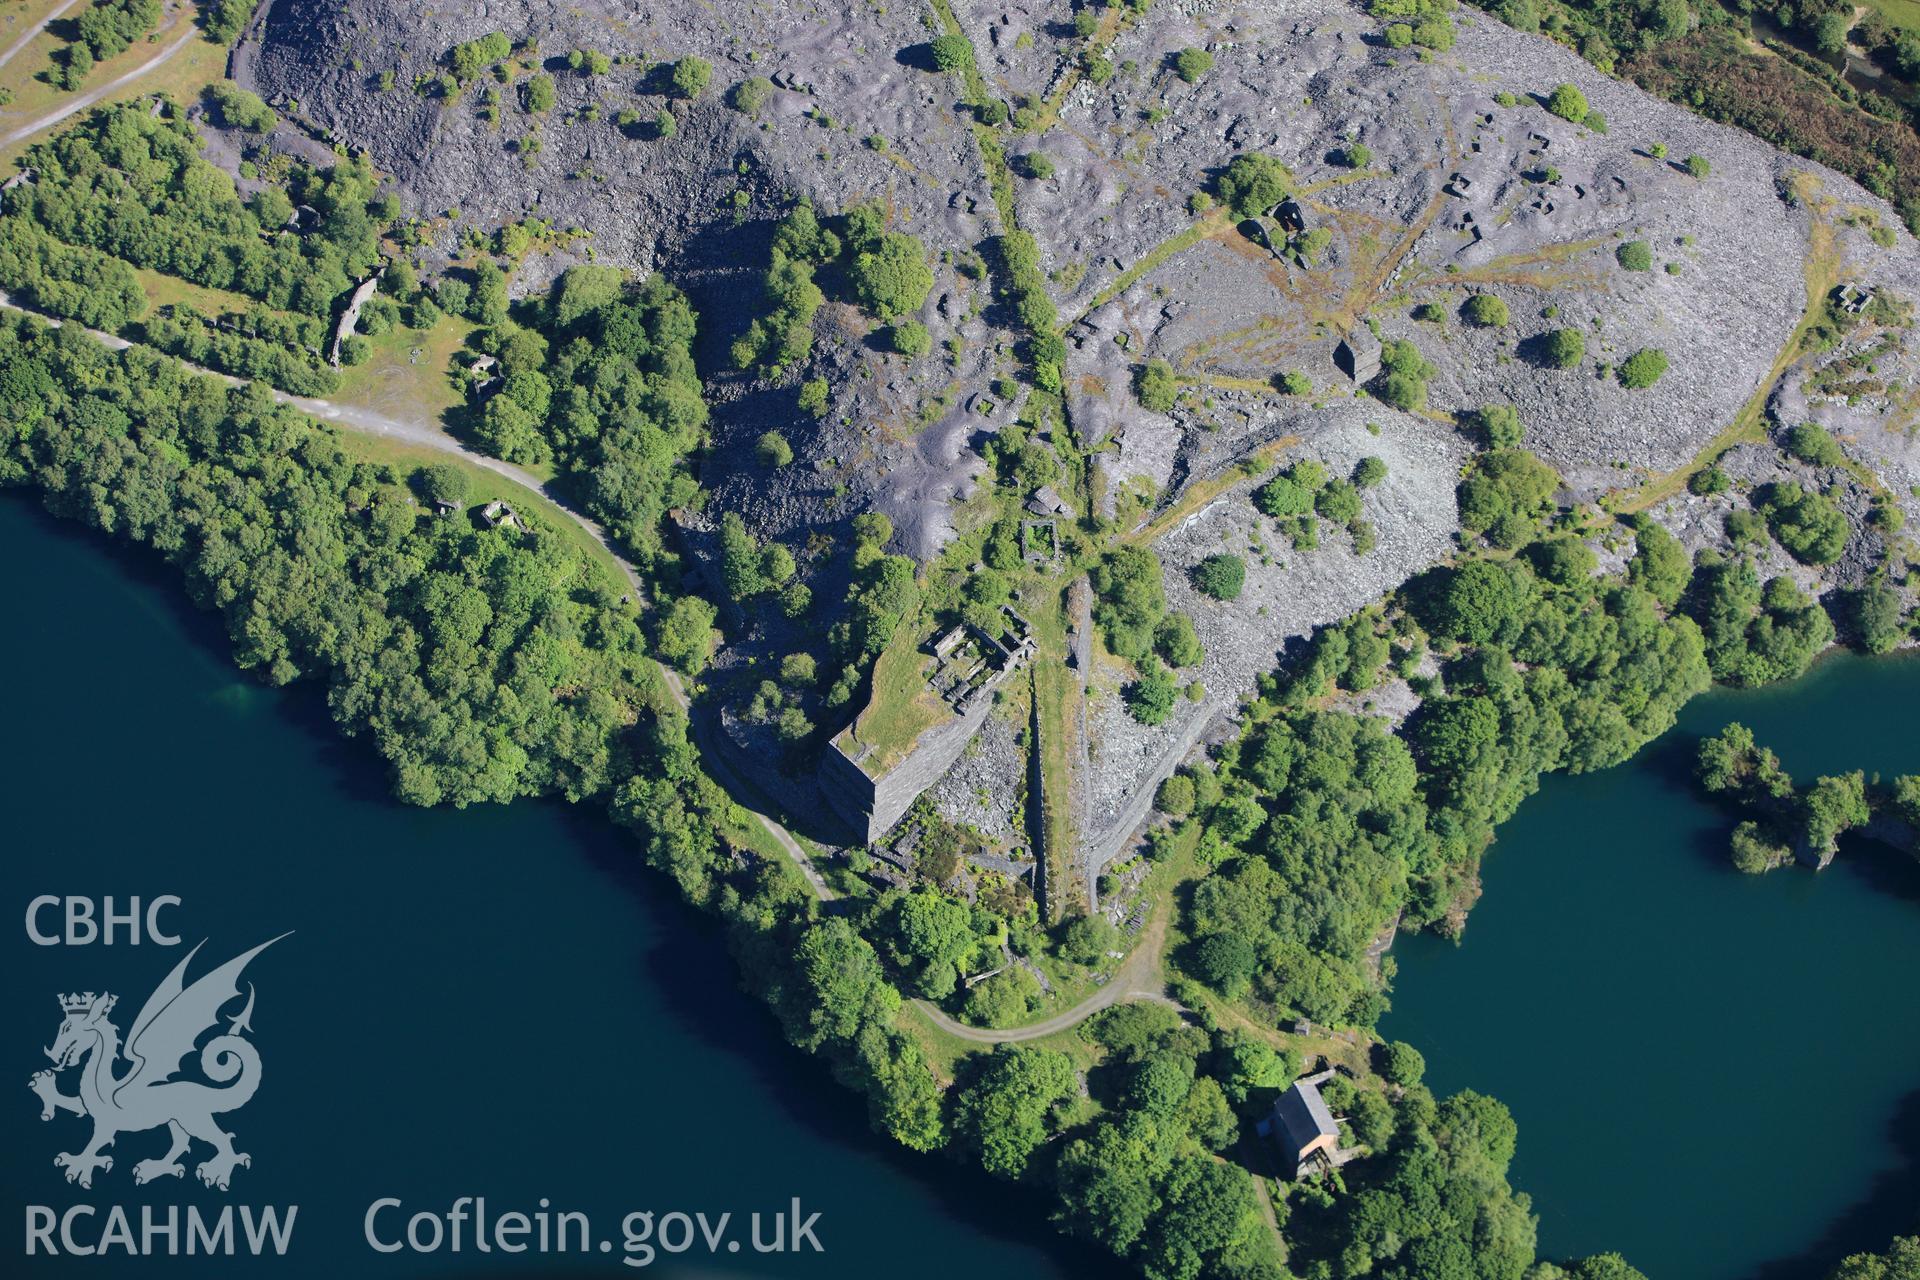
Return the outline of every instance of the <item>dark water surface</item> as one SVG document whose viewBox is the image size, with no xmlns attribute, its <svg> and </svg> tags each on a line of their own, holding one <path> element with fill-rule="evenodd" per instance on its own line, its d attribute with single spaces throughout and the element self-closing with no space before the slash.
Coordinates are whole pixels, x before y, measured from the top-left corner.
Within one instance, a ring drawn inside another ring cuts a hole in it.
<svg viewBox="0 0 1920 1280">
<path fill-rule="evenodd" d="M 428 813 L 391 803 L 369 748 L 338 739 L 312 690 L 268 691 L 232 670 L 217 623 L 185 606 L 171 571 L 50 520 L 17 494 L 0 497 L 0 799 L 4 1049 L 0 1051 L 0 1276 L 711 1275 L 1039 1279 L 1114 1274 L 1114 1265 L 1055 1239 L 1027 1198 L 936 1159 L 911 1158 L 868 1132 L 863 1103 L 782 1042 L 761 1005 L 736 991 L 734 966 L 715 931 L 672 898 L 668 882 L 636 868 L 631 846 L 598 817 L 549 804 Z M 165 1130 L 122 1134 L 89 1192 L 67 1184 L 52 1157 L 81 1149 L 88 1124 L 64 1112 L 44 1124 L 27 1084 L 61 1025 L 57 992 L 113 991 L 120 1032 L 188 947 L 207 937 L 193 974 L 291 929 L 246 970 L 257 991 L 251 1035 L 264 1063 L 258 1095 L 222 1120 L 252 1160 L 223 1195 L 193 1179 L 204 1148 L 190 1154 L 186 1178 L 133 1186 L 133 1164 L 164 1152 Z M 86 1204 L 98 1214 L 75 1220 L 80 1243 L 99 1243 L 111 1205 L 168 1207 L 299 1206 L 285 1258 L 24 1258 L 23 1213 Z M 583 1210 L 612 1253 L 544 1257 L 463 1250 L 382 1256 L 363 1242 L 363 1215 L 382 1196 L 405 1202 L 378 1220 L 383 1240 L 400 1237 L 412 1211 L 446 1212 L 459 1196 L 486 1196 L 490 1213 Z M 186 945 L 34 946 L 23 927 L 27 903 L 39 894 L 183 899 L 160 922 Z M 730 1212 L 738 1253 L 661 1255 L 646 1272 L 623 1267 L 622 1217 L 632 1210 Z M 762 1240 L 797 1195 L 826 1253 L 764 1256 L 751 1250 L 749 1214 L 763 1213 Z"/>
<path fill-rule="evenodd" d="M 1694 742 L 1737 718 L 1777 751 L 1797 780 L 1857 769 L 1890 775 L 1920 771 L 1920 660 L 1834 655 L 1794 685 L 1751 692 L 1717 690 L 1690 703 L 1676 729 L 1624 767 L 1593 776 L 1549 778 L 1502 831 L 1484 866 L 1484 892 L 1459 946 L 1429 937 L 1404 937 L 1395 947 L 1401 969 L 1385 1031 L 1424 1050 L 1436 1092 L 1471 1087 L 1506 1101 L 1520 1126 L 1513 1182 L 1533 1194 L 1543 1256 L 1618 1250 L 1656 1280 L 1793 1280 L 1821 1276 L 1840 1257 L 1920 1228 L 1920 863 L 1863 842 L 1843 842 L 1839 860 L 1819 875 L 1789 867 L 1759 878 L 1738 875 L 1725 860 L 1729 817 L 1698 799 L 1688 780 Z"/>
</svg>

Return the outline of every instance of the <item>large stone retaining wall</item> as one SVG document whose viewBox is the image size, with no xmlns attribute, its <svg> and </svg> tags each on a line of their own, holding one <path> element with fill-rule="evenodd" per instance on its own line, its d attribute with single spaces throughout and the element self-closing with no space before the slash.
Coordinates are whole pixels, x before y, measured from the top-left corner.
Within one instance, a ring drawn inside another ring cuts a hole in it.
<svg viewBox="0 0 1920 1280">
<path fill-rule="evenodd" d="M 823 755 L 820 771 L 821 784 L 834 810 L 856 828 L 869 845 L 890 830 L 922 792 L 943 777 L 993 712 L 994 698 L 981 696 L 968 711 L 924 732 L 903 760 L 881 779 L 873 779 L 834 742 Z"/>
</svg>

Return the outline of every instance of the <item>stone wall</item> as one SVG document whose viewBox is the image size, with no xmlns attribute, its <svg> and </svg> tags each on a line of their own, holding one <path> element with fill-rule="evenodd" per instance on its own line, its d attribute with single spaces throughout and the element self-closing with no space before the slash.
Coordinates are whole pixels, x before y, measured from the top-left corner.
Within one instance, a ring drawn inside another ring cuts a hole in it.
<svg viewBox="0 0 1920 1280">
<path fill-rule="evenodd" d="M 831 806 L 860 832 L 865 843 L 874 843 L 898 822 L 916 798 L 945 775 L 992 714 L 995 699 L 990 696 L 978 698 L 967 711 L 923 733 L 903 760 L 881 779 L 873 779 L 834 742 L 821 758 L 820 781 Z"/>
</svg>

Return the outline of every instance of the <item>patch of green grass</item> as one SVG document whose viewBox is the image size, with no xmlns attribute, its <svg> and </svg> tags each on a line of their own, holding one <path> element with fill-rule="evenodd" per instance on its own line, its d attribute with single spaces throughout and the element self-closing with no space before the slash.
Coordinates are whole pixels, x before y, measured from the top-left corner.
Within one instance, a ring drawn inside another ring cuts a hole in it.
<svg viewBox="0 0 1920 1280">
<path fill-rule="evenodd" d="M 916 624 L 903 623 L 886 649 L 876 658 L 871 679 L 872 694 L 866 707 L 835 741 L 850 757 L 858 757 L 859 766 L 871 777 L 880 778 L 903 760 L 924 732 L 952 716 L 950 708 L 929 686 L 926 679 L 927 658 L 919 651 L 920 634 Z"/>
<path fill-rule="evenodd" d="M 151 73 L 137 76 L 102 99 L 98 105 L 124 101 L 150 93 L 167 92 L 184 105 L 195 101 L 208 84 L 224 77 L 227 49 L 194 36 Z M 15 99 L 0 115 L 0 137 L 6 136 L 70 102 L 75 96 L 32 77 L 47 64 L 50 51 L 62 43 L 43 32 L 0 71 L 0 83 L 15 89 Z M 182 5 L 171 21 L 161 23 L 152 39 L 138 39 L 124 52 L 96 65 L 78 93 L 89 93 L 156 59 L 192 26 L 196 9 Z M 0 172 L 11 172 L 13 164 L 25 150 L 73 120 L 69 119 L 0 148 Z M 62 22 L 77 16 L 80 6 L 63 15 Z M 0 50 L 9 41 L 0 34 Z"/>
<path fill-rule="evenodd" d="M 330 399 L 375 411 L 389 417 L 422 422 L 445 422 L 449 412 L 464 403 L 464 396 L 452 365 L 454 355 L 464 348 L 475 327 L 463 318 L 446 316 L 424 332 L 399 325 L 368 339 L 369 357 L 360 364 L 342 369 L 339 389 Z"/>
<path fill-rule="evenodd" d="M 262 305 L 255 300 L 239 293 L 200 285 L 150 269 L 129 264 L 153 308 L 169 305 L 181 306 L 209 319 L 223 312 L 243 312 Z"/>
<path fill-rule="evenodd" d="M 1877 12 L 1892 25 L 1905 30 L 1920 31 L 1920 0 L 1866 0 L 1866 7 Z"/>
</svg>

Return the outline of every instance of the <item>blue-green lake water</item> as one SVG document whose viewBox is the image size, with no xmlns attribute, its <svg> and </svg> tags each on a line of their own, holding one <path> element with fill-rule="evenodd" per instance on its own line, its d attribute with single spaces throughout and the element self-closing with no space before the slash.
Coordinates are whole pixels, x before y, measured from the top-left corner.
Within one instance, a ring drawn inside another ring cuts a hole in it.
<svg viewBox="0 0 1920 1280">
<path fill-rule="evenodd" d="M 232 669 L 218 623 L 186 606 L 172 571 L 51 520 L 18 494 L 1 497 L 0 792 L 4 805 L 0 890 L 5 1103 L 0 1105 L 0 1192 L 6 1228 L 0 1276 L 283 1276 L 287 1277 L 525 1275 L 888 1276 L 1028 1280 L 1118 1274 L 1116 1265 L 1057 1238 L 1024 1196 L 936 1158 L 914 1158 L 869 1133 L 862 1102 L 784 1042 L 765 1009 L 739 991 L 724 941 L 658 877 L 637 868 L 631 846 L 597 814 L 538 804 L 450 813 L 393 804 L 370 749 L 337 737 L 314 690 L 269 691 Z M 291 929 L 248 967 L 262 1075 L 257 1096 L 222 1121 L 252 1158 L 224 1195 L 188 1178 L 133 1186 L 132 1165 L 163 1152 L 164 1130 L 121 1135 L 90 1192 L 67 1184 L 52 1157 L 80 1149 L 87 1126 L 68 1113 L 43 1123 L 27 1084 L 60 1026 L 59 992 L 113 991 L 121 1031 L 188 946 L 208 938 L 194 973 Z M 109 1206 L 232 1206 L 299 1206 L 288 1254 L 273 1259 L 23 1257 L 25 1206 L 64 1212 L 84 1203 L 101 1215 L 78 1223 L 98 1242 Z M 363 1215 L 378 1198 L 402 1200 L 377 1226 L 390 1243 L 415 1209 L 444 1213 L 461 1196 L 486 1196 L 491 1212 L 579 1209 L 613 1253 L 544 1257 L 465 1252 L 381 1255 L 363 1241 Z M 748 1214 L 786 1212 L 797 1195 L 825 1253 L 660 1256 L 646 1272 L 623 1267 L 622 1217 L 633 1210 L 733 1213 L 733 1238 L 746 1240 Z M 25 935 L 26 905 L 38 894 L 182 899 L 159 918 L 185 945 L 35 946 Z"/>
<path fill-rule="evenodd" d="M 773 1215 L 797 1195 L 818 1220 L 823 1255 L 661 1255 L 644 1274 L 796 1276 L 1098 1277 L 1121 1269 L 1051 1236 L 1029 1198 L 936 1160 L 911 1158 L 869 1134 L 860 1102 L 783 1044 L 765 1011 L 738 991 L 723 942 L 595 815 L 547 805 L 432 813 L 394 805 L 367 749 L 338 738 L 312 690 L 268 691 L 231 669 L 218 625 L 184 605 L 171 572 L 44 517 L 22 497 L 0 499 L 0 577 L 9 623 L 0 629 L 0 797 L 4 797 L 5 1013 L 17 1096 L 0 1110 L 0 1194 L 16 1231 L 26 1207 L 300 1206 L 285 1258 L 27 1259 L 4 1275 L 630 1275 L 621 1255 L 377 1254 L 362 1239 L 366 1207 L 381 1196 L 442 1214 L 461 1196 L 487 1196 L 491 1212 L 578 1209 L 616 1246 L 630 1210 Z M 1920 869 L 1857 844 L 1828 872 L 1739 877 L 1724 865 L 1725 816 L 1695 799 L 1685 777 L 1693 739 L 1739 717 L 1801 777 L 1843 769 L 1920 771 L 1920 661 L 1840 658 L 1787 689 L 1708 695 L 1689 706 L 1680 728 L 1625 767 L 1586 778 L 1551 778 L 1499 837 L 1463 945 L 1404 936 L 1389 1032 L 1424 1049 L 1435 1089 L 1477 1088 L 1506 1100 L 1521 1124 L 1514 1182 L 1533 1195 L 1547 1255 L 1619 1249 L 1657 1280 L 1803 1280 L 1846 1252 L 1920 1226 Z M 213 964 L 291 928 L 250 967 L 262 1088 L 226 1125 L 254 1159 L 224 1195 L 190 1180 L 133 1187 L 130 1167 L 164 1145 L 157 1132 L 122 1136 L 91 1192 L 66 1184 L 51 1157 L 80 1147 L 86 1126 L 70 1114 L 43 1123 L 26 1083 L 60 1024 L 57 992 L 113 990 L 121 1029 L 185 948 L 33 946 L 22 925 L 26 903 L 39 894 L 183 899 L 162 920 Z"/>
<path fill-rule="evenodd" d="M 1837 863 L 1819 875 L 1791 867 L 1758 878 L 1736 874 L 1725 860 L 1730 818 L 1698 798 L 1689 781 L 1693 743 L 1735 719 L 1747 723 L 1801 781 L 1838 771 L 1920 772 L 1920 659 L 1833 655 L 1796 684 L 1757 691 L 1715 690 L 1687 706 L 1678 728 L 1623 767 L 1587 777 L 1550 777 L 1501 832 L 1483 867 L 1484 892 L 1460 943 L 1405 936 L 1394 947 L 1401 968 L 1384 1032 L 1421 1048 L 1436 1092 L 1474 1087 L 1509 1104 L 1521 1133 L 1511 1178 L 1533 1196 L 1545 1256 L 1617 1250 L 1656 1280 L 1813 1280 L 1849 1251 L 1883 1248 L 1892 1234 L 1920 1231 L 1920 864 L 1863 842 L 1844 842 Z"/>
</svg>

